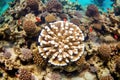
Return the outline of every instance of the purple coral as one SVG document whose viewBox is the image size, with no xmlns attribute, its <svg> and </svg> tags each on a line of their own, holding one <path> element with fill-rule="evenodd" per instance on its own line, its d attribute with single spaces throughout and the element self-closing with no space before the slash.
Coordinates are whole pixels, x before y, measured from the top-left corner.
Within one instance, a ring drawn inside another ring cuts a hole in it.
<svg viewBox="0 0 120 80">
<path fill-rule="evenodd" d="M 47 11 L 52 12 L 62 12 L 62 4 L 57 0 L 49 0 L 46 5 L 47 9 Z"/>
<path fill-rule="evenodd" d="M 30 72 L 26 69 L 21 69 L 18 71 L 19 75 L 19 79 L 22 80 L 36 80 L 34 79 L 33 78 L 33 77 L 31 73 L 32 72 Z"/>
<path fill-rule="evenodd" d="M 38 10 L 39 6 L 38 1 L 36 0 L 26 0 L 27 6 L 28 7 L 32 10 Z"/>
<path fill-rule="evenodd" d="M 11 53 L 7 50 L 5 50 L 3 54 L 4 57 L 9 59 L 11 57 Z"/>
<path fill-rule="evenodd" d="M 51 78 L 51 80 L 61 80 L 62 78 L 60 74 L 58 73 L 54 73 L 56 72 L 52 73 Z"/>
<path fill-rule="evenodd" d="M 32 57 L 32 51 L 31 50 L 26 48 L 22 48 L 21 51 L 22 55 L 21 53 L 20 57 L 22 61 L 27 61 L 31 59 L 32 59 L 33 55 Z"/>
<path fill-rule="evenodd" d="M 95 18 L 99 17 L 99 13 L 98 8 L 94 5 L 92 4 L 87 7 L 86 16 L 90 17 L 94 17 Z"/>
</svg>

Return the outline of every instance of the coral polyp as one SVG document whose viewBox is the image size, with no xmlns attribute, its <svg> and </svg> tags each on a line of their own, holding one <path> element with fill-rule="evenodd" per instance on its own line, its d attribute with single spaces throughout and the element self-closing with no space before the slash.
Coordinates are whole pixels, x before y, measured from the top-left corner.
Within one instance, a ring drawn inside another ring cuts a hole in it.
<svg viewBox="0 0 120 80">
<path fill-rule="evenodd" d="M 72 62 L 74 62 L 78 60 L 83 55 L 84 51 L 84 44 L 81 42 L 84 40 L 84 36 L 82 32 L 79 27 L 74 24 L 67 21 L 56 21 L 58 22 L 50 23 L 50 26 L 45 26 L 44 30 L 43 28 L 39 36 L 38 41 L 40 43 L 38 47 L 40 55 L 44 58 L 47 59 L 50 64 L 57 66 L 64 66 Z"/>
</svg>

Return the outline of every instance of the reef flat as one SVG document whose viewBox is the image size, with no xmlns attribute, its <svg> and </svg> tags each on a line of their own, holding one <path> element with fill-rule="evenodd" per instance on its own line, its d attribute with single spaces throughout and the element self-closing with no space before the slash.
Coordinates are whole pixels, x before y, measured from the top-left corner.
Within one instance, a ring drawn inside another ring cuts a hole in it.
<svg viewBox="0 0 120 80">
<path fill-rule="evenodd" d="M 9 9 L 4 13 L 0 17 L 0 80 L 120 80 L 120 1 L 118 0 L 113 1 L 112 9 L 109 9 L 105 12 L 99 9 L 96 5 L 92 4 L 88 5 L 85 10 L 80 4 L 73 2 L 73 3 L 67 0 L 15 0 L 11 3 L 9 3 Z"/>
</svg>

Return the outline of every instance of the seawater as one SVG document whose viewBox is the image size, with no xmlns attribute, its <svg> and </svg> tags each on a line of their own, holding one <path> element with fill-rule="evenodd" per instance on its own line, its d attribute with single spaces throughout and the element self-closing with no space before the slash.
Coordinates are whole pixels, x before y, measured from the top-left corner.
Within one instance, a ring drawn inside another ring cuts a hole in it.
<svg viewBox="0 0 120 80">
<path fill-rule="evenodd" d="M 9 4 L 11 2 L 15 0 L 0 0 L 0 16 L 10 7 Z"/>
<path fill-rule="evenodd" d="M 107 12 L 107 9 L 112 9 L 113 8 L 112 4 L 113 6 L 113 1 L 109 0 L 68 0 L 71 2 L 76 2 L 80 4 L 85 10 L 87 6 L 91 4 L 92 4 L 96 5 L 99 9 L 100 10 L 104 12 Z"/>
</svg>

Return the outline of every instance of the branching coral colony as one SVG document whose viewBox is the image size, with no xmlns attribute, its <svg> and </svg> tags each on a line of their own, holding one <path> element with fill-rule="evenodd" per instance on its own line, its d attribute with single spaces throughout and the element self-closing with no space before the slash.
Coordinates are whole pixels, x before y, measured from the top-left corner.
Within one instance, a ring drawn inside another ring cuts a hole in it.
<svg viewBox="0 0 120 80">
<path fill-rule="evenodd" d="M 39 36 L 38 41 L 40 43 L 38 47 L 40 55 L 45 59 L 48 60 L 49 63 L 56 66 L 65 66 L 70 63 L 73 62 L 77 61 L 82 55 L 84 51 L 84 44 L 81 42 L 84 40 L 84 36 L 82 32 L 79 27 L 74 24 L 67 21 L 56 21 L 58 22 L 50 23 L 50 26 L 45 26 L 45 28 L 41 30 L 41 32 Z"/>
</svg>

